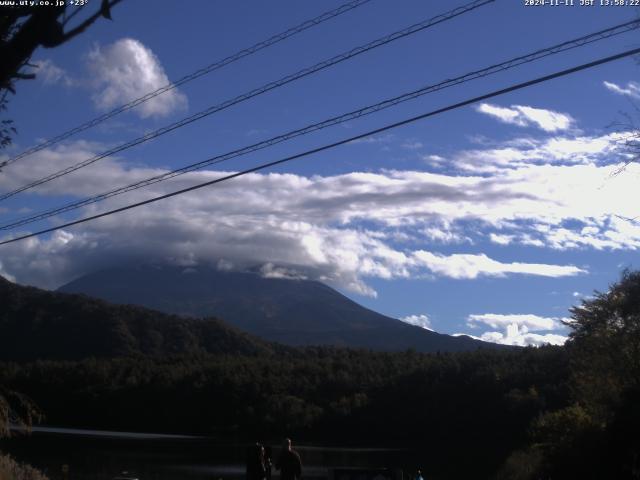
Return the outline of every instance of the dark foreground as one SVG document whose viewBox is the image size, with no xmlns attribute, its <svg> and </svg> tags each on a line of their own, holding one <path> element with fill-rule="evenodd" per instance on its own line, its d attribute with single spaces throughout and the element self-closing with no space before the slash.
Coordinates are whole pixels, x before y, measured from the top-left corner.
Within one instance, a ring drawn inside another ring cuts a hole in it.
<svg viewBox="0 0 640 480">
<path fill-rule="evenodd" d="M 20 436 L 1 442 L 0 448 L 20 461 L 29 463 L 45 472 L 51 480 L 65 480 L 63 465 L 69 466 L 68 480 L 110 480 L 125 470 L 141 480 L 187 480 L 236 479 L 245 477 L 245 444 L 233 442 L 222 444 L 209 438 L 150 434 L 134 434 L 77 430 L 73 431 L 52 429 L 43 431 L 36 429 L 30 437 Z M 419 463 L 419 454 L 410 450 L 375 448 L 340 448 L 325 446 L 297 445 L 304 467 L 304 478 L 327 479 L 331 468 L 402 468 L 407 479 Z M 279 479 L 278 472 L 274 470 L 273 479 Z M 273 445 L 274 452 L 278 452 L 278 445 Z"/>
</svg>

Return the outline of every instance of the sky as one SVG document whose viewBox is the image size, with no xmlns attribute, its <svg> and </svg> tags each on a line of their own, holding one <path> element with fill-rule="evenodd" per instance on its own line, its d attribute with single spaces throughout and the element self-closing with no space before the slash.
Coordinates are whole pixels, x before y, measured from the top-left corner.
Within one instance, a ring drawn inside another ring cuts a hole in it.
<svg viewBox="0 0 640 480">
<path fill-rule="evenodd" d="M 398 319 L 447 334 L 464 334 L 490 341 L 519 345 L 563 344 L 571 308 L 617 280 L 623 268 L 638 268 L 637 250 L 640 245 L 640 167 L 627 143 L 639 121 L 640 63 L 631 57 L 460 108 L 275 167 L 122 213 L 0 247 L 0 274 L 19 283 L 54 289 L 86 273 L 114 265 L 164 261 L 184 265 L 204 264 L 235 270 L 259 267 L 264 276 L 302 278 L 323 281 L 366 307 Z M 551 5 L 528 6 L 521 0 L 499 0 L 258 96 L 0 202 L 0 222 L 5 223 L 249 145 L 358 108 L 637 18 L 639 10 L 629 6 Z M 339 1 L 156 2 L 126 0 L 112 11 L 113 21 L 102 19 L 84 34 L 56 49 L 37 49 L 31 63 L 38 66 L 36 80 L 19 82 L 6 114 L 19 130 L 11 147 L 0 151 L 0 163 L 25 149 L 265 39 L 339 6 Z M 374 0 L 268 48 L 172 90 L 84 132 L 13 163 L 0 171 L 0 193 L 8 192 L 150 132 L 361 45 L 465 4 L 457 1 Z M 4 240 L 166 193 L 370 131 L 392 123 L 515 84 L 640 46 L 638 30 L 414 99 L 398 106 L 61 215 L 0 234 Z"/>
</svg>

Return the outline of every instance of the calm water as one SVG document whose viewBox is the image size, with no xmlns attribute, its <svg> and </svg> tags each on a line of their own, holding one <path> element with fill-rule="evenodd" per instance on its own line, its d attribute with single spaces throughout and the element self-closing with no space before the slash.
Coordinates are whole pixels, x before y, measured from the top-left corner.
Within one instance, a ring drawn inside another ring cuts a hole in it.
<svg viewBox="0 0 640 480">
<path fill-rule="evenodd" d="M 62 465 L 69 465 L 68 480 L 109 480 L 123 471 L 128 471 L 141 480 L 232 480 L 244 478 L 246 444 L 220 445 L 207 438 L 87 431 L 76 431 L 57 429 L 44 429 L 35 432 L 29 437 L 18 437 L 2 443 L 0 447 L 19 461 L 28 462 L 46 472 L 52 480 L 65 480 L 62 471 Z M 325 446 L 295 445 L 303 460 L 303 477 L 308 478 L 327 479 L 329 469 L 343 467 L 374 468 L 401 468 L 411 473 L 420 463 L 418 455 L 406 450 L 393 449 L 337 448 Z M 279 452 L 279 445 L 273 445 L 274 457 Z M 279 478 L 274 469 L 274 480 Z"/>
</svg>

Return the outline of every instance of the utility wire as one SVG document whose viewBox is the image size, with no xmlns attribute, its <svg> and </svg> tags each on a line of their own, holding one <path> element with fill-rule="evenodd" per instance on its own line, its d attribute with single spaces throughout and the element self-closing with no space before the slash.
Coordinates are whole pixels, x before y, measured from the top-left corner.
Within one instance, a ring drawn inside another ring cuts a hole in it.
<svg viewBox="0 0 640 480">
<path fill-rule="evenodd" d="M 0 195 L 0 201 L 11 197 L 19 193 L 66 175 L 100 160 L 167 133 L 237 104 L 342 62 L 361 54 L 449 20 L 487 4 L 495 2 L 495 0 L 475 0 L 470 3 L 393 33 L 338 55 L 275 81 L 269 83 L 220 104 L 215 105 L 188 117 L 113 148 L 100 154 L 54 173 L 9 192 Z"/>
<path fill-rule="evenodd" d="M 179 195 L 213 185 L 268 168 L 315 154 L 361 139 L 409 124 L 430 117 L 498 96 L 591 68 L 640 53 L 640 47 L 606 57 L 587 63 L 514 85 L 444 107 L 372 130 L 294 155 L 277 160 L 261 164 L 251 168 L 166 194 L 87 217 L 33 233 L 6 240 L 0 242 L 0 246 L 40 235 L 108 216 Z"/>
<path fill-rule="evenodd" d="M 589 44 L 640 28 L 640 20 L 634 20 L 524 55 L 478 70 L 406 93 L 317 123 L 273 137 L 269 139 L 158 175 L 84 199 L 18 219 L 0 226 L 0 230 L 8 230 L 80 208 L 106 199 L 151 185 L 209 166 L 220 163 L 320 130 L 389 108 L 418 97 L 500 72 L 556 54 Z"/>
<path fill-rule="evenodd" d="M 271 37 L 252 46 L 239 51 L 221 60 L 215 62 L 175 81 L 159 88 L 80 125 L 30 148 L 4 162 L 0 166 L 6 166 L 34 153 L 60 142 L 76 134 L 91 128 L 119 114 L 129 110 L 153 98 L 221 68 L 276 44 L 284 40 L 370 2 L 372 0 L 352 0 L 338 7 Z M 74 13 L 82 9 L 78 7 Z"/>
</svg>

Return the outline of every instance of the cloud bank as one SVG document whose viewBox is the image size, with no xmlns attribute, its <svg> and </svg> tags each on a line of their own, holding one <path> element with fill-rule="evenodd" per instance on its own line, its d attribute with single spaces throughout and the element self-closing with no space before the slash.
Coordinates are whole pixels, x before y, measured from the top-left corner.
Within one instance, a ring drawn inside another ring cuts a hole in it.
<svg viewBox="0 0 640 480">
<path fill-rule="evenodd" d="M 553 213 L 548 222 L 556 222 L 559 208 L 548 208 L 557 201 L 547 196 L 547 182 L 536 186 L 544 191 L 522 193 L 523 184 L 509 177 L 501 180 L 413 171 L 386 171 L 375 173 L 355 172 L 341 175 L 308 177 L 292 174 L 252 174 L 206 189 L 86 224 L 57 234 L 4 247 L 0 255 L 6 270 L 20 281 L 45 286 L 55 286 L 87 271 L 112 263 L 136 258 L 191 259 L 213 263 L 223 260 L 238 268 L 274 265 L 269 275 L 278 275 L 277 267 L 287 267 L 287 274 L 317 279 L 367 295 L 375 295 L 366 278 L 410 278 L 426 276 L 466 279 L 520 275 L 560 277 L 582 274 L 587 270 L 578 266 L 526 262 L 507 258 L 493 258 L 486 254 L 465 252 L 472 244 L 463 240 L 453 253 L 439 250 L 460 235 L 467 236 L 466 226 L 469 219 L 477 222 L 473 230 L 501 228 L 508 221 Z M 137 167 L 128 168 L 113 158 L 42 186 L 39 194 L 49 196 L 65 194 L 80 196 L 145 178 L 163 170 Z M 85 142 L 41 151 L 0 176 L 0 189 L 8 190 L 46 171 L 87 157 L 101 146 Z M 229 172 L 205 171 L 196 172 L 85 208 L 83 214 L 88 215 L 219 177 Z M 438 245 L 434 245 L 435 232 L 441 232 Z M 12 211 L 0 217 L 8 220 Z"/>
</svg>

